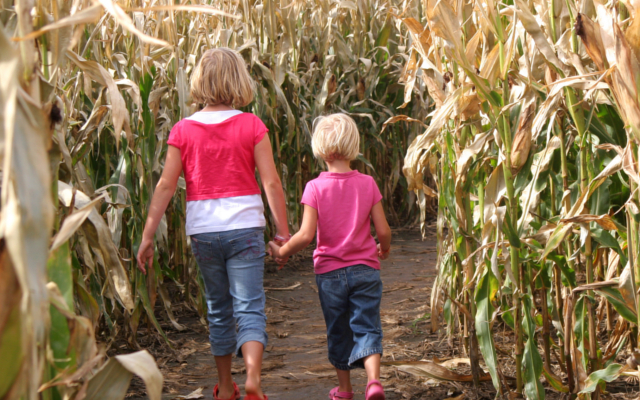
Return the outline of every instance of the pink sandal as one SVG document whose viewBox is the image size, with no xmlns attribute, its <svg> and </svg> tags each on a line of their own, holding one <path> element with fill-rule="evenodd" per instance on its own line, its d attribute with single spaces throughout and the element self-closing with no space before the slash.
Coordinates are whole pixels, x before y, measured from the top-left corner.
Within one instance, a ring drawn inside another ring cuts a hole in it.
<svg viewBox="0 0 640 400">
<path fill-rule="evenodd" d="M 354 396 L 354 392 L 340 392 L 339 390 L 339 386 L 332 389 L 329 394 L 329 399 L 332 400 L 342 400 L 340 399 L 352 400 Z"/>
<path fill-rule="evenodd" d="M 385 400 L 384 390 L 381 384 L 378 380 L 372 380 L 368 382 L 365 393 L 365 400 Z"/>
<path fill-rule="evenodd" d="M 240 391 L 238 387 L 235 382 L 233 382 L 234 392 L 234 394 L 232 398 L 225 400 L 238 400 L 240 399 Z M 222 399 L 218 397 L 219 389 L 218 384 L 216 384 L 213 390 L 213 396 L 214 400 L 224 400 L 226 399 Z"/>
</svg>

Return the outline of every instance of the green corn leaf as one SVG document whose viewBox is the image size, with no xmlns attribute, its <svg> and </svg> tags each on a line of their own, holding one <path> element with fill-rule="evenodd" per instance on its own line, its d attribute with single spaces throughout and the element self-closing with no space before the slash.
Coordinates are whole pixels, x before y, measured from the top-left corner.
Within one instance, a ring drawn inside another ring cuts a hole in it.
<svg viewBox="0 0 640 400">
<path fill-rule="evenodd" d="M 137 271 L 137 286 L 136 288 L 140 297 L 142 301 L 143 306 L 149 318 L 157 330 L 169 346 L 169 347 L 173 348 L 172 344 L 167 337 L 164 331 L 155 317 L 153 309 L 150 302 L 147 286 L 146 280 L 140 271 Z"/>
<path fill-rule="evenodd" d="M 498 361 L 492 335 L 490 324 L 494 309 L 492 305 L 492 301 L 498 289 L 499 284 L 497 279 L 493 274 L 489 268 L 478 284 L 475 295 L 475 299 L 477 307 L 475 318 L 476 332 L 480 349 L 490 373 L 495 388 L 500 392 L 500 378 L 498 372 Z"/>
<path fill-rule="evenodd" d="M 575 270 L 571 268 L 567 265 L 565 257 L 557 254 L 548 254 L 547 259 L 551 260 L 557 264 L 560 269 L 562 275 L 563 283 L 566 286 L 573 288 L 577 287 L 576 275 Z"/>
<path fill-rule="evenodd" d="M 598 289 L 596 291 L 605 297 L 622 317 L 631 323 L 635 324 L 638 320 L 637 313 L 626 301 L 618 289 L 614 287 L 607 287 Z"/>
<path fill-rule="evenodd" d="M 596 227 L 591 229 L 590 233 L 593 238 L 604 247 L 611 248 L 615 250 L 620 256 L 620 261 L 622 265 L 627 265 L 627 258 L 624 252 L 617 241 L 610 232 L 599 227 Z"/>
<path fill-rule="evenodd" d="M 523 298 L 523 311 L 524 313 L 523 328 L 528 337 L 525 343 L 525 347 L 523 357 L 523 368 L 524 388 L 527 398 L 531 400 L 544 400 L 545 396 L 544 388 L 540 381 L 540 377 L 542 373 L 543 367 L 542 359 L 538 351 L 537 344 L 535 337 L 535 323 L 531 314 L 532 310 L 532 302 L 530 296 L 526 295 Z"/>
<path fill-rule="evenodd" d="M 601 382 L 611 382 L 619 377 L 623 369 L 623 365 L 619 364 L 610 364 L 607 368 L 596 371 L 590 374 L 586 380 L 584 389 L 579 393 L 581 394 L 593 393 Z"/>
<path fill-rule="evenodd" d="M 543 368 L 543 373 L 547 382 L 556 390 L 563 393 L 567 393 L 569 392 L 569 388 L 565 385 L 563 384 L 562 379 L 546 369 L 546 367 Z"/>
<path fill-rule="evenodd" d="M 503 228 L 504 226 L 504 231 L 509 241 L 510 245 L 516 248 L 521 248 L 521 242 L 516 229 L 511 223 L 510 213 L 507 211 L 504 221 Z"/>
<path fill-rule="evenodd" d="M 574 224 L 568 223 L 560 223 L 553 232 L 550 236 L 544 251 L 541 257 L 542 260 L 546 257 L 561 244 L 564 239 L 570 232 Z"/>
<path fill-rule="evenodd" d="M 0 358 L 3 362 L 0 362 L 0 398 L 5 398 L 4 396 L 13 384 L 21 369 L 15 367 L 21 365 L 23 357 L 22 348 L 22 338 L 23 334 L 21 328 L 19 298 L 15 298 L 12 309 L 7 314 L 7 319 L 4 323 L 2 331 L 0 331 Z"/>
</svg>

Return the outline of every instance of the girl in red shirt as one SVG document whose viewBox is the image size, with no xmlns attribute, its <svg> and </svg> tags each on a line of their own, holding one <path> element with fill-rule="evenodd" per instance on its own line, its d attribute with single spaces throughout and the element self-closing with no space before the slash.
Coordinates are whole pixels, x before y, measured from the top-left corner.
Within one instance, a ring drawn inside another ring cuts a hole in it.
<svg viewBox="0 0 640 400">
<path fill-rule="evenodd" d="M 267 344 L 265 298 L 263 286 L 265 217 L 260 188 L 255 178 L 255 170 L 257 166 L 277 231 L 276 239 L 284 241 L 289 237 L 284 196 L 281 183 L 276 170 L 267 129 L 260 119 L 252 114 L 234 109 L 252 103 L 255 86 L 240 55 L 226 47 L 206 51 L 191 78 L 191 94 L 194 101 L 207 107 L 176 124 L 170 133 L 164 170 L 153 195 L 137 258 L 139 268 L 145 273 L 145 266 L 153 262 L 155 232 L 170 200 L 175 192 L 180 174 L 184 172 L 187 202 L 186 231 L 205 284 L 211 348 L 217 366 L 219 381 L 214 388 L 214 399 L 240 399 L 240 392 L 231 375 L 232 353 L 244 358 L 247 374 L 245 385 L 246 400 L 267 399 L 260 387 L 262 356 Z"/>
</svg>

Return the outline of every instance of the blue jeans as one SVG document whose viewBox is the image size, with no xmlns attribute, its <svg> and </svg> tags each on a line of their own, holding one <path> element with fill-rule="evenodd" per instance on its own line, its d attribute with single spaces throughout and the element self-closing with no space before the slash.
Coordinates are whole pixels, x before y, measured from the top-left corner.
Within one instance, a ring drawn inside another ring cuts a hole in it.
<svg viewBox="0 0 640 400">
<path fill-rule="evenodd" d="M 241 357 L 241 346 L 248 341 L 258 341 L 266 348 L 267 342 L 265 304 L 265 296 L 263 284 L 264 259 L 265 255 L 264 228 L 249 228 L 220 232 L 191 235 L 192 249 L 204 281 L 208 311 L 207 316 L 209 324 L 211 350 L 214 356 L 222 356 L 234 353 Z"/>
<path fill-rule="evenodd" d="M 375 354 L 382 354 L 382 332 L 380 316 L 380 307 L 382 292 L 382 282 L 380 278 L 380 271 L 365 265 L 356 265 L 316 275 L 318 291 L 327 329 L 328 356 L 332 365 L 339 370 L 347 370 L 364 367 L 363 358 Z"/>
</svg>

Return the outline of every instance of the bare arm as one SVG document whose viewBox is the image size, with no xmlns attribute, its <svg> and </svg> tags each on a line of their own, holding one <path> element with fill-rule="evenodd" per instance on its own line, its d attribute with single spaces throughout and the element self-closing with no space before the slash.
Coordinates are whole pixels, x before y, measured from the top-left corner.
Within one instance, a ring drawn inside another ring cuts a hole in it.
<svg viewBox="0 0 640 400">
<path fill-rule="evenodd" d="M 262 183 L 277 231 L 277 234 L 285 238 L 289 236 L 289 232 L 287 220 L 285 199 L 281 181 L 279 177 L 276 169 L 269 137 L 266 134 L 263 139 L 255 146 L 254 155 L 255 160 Z"/>
<path fill-rule="evenodd" d="M 307 247 L 311 242 L 315 236 L 317 228 L 317 223 L 318 215 L 317 210 L 312 207 L 305 204 L 302 224 L 300 230 L 286 243 L 281 247 L 273 242 L 269 242 L 269 245 L 272 256 L 277 259 L 285 259 Z"/>
<path fill-rule="evenodd" d="M 373 221 L 379 243 L 378 248 L 379 252 L 378 256 L 383 260 L 387 258 L 390 252 L 391 240 L 391 231 L 385 216 L 384 211 L 382 206 L 382 202 L 378 202 L 373 206 L 371 213 L 371 217 Z"/>
<path fill-rule="evenodd" d="M 145 265 L 152 265 L 154 252 L 153 239 L 158 226 L 163 216 L 170 201 L 176 190 L 178 180 L 182 170 L 182 166 L 180 154 L 180 150 L 174 146 L 168 145 L 167 155 L 163 172 L 154 192 L 149 209 L 147 218 L 144 229 L 140 246 L 137 257 L 138 265 L 142 272 L 146 273 Z"/>
</svg>

